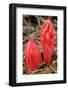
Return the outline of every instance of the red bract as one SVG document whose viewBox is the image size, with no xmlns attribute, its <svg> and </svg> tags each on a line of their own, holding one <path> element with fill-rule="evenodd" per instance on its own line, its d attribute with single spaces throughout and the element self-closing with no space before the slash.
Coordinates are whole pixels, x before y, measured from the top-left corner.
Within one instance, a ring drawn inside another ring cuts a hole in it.
<svg viewBox="0 0 68 90">
<path fill-rule="evenodd" d="M 41 28 L 41 35 L 40 40 L 42 44 L 43 48 L 44 61 L 46 65 L 50 64 L 51 63 L 54 50 L 55 40 L 55 34 L 54 27 L 51 21 L 50 20 L 46 20 L 43 24 Z"/>
<path fill-rule="evenodd" d="M 26 45 L 25 50 L 25 61 L 26 59 L 27 68 L 29 72 L 30 73 L 35 70 L 39 68 L 39 67 L 42 63 L 42 60 L 40 50 L 37 44 L 38 43 L 34 43 L 36 42 L 31 38 L 30 38 Z"/>
</svg>

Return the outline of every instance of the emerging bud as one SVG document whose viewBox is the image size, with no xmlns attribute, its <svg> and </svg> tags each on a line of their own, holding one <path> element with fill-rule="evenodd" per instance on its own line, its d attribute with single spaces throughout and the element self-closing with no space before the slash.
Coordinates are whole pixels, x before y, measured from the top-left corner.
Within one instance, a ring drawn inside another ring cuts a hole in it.
<svg viewBox="0 0 68 90">
<path fill-rule="evenodd" d="M 41 28 L 41 35 L 40 40 L 42 44 L 43 48 L 44 61 L 46 65 L 50 64 L 51 63 L 54 50 L 55 40 L 55 34 L 54 27 L 51 21 L 50 20 L 46 20 L 43 24 Z"/>
<path fill-rule="evenodd" d="M 25 58 L 27 66 L 28 72 L 30 73 L 35 70 L 39 68 L 42 63 L 42 60 L 40 50 L 36 42 L 31 38 L 30 38 L 27 43 L 25 49 Z"/>
</svg>

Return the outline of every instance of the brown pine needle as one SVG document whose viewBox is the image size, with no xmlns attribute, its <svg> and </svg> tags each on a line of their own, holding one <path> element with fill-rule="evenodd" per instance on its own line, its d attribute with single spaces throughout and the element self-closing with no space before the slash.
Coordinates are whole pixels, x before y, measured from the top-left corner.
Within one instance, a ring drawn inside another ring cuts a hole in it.
<svg viewBox="0 0 68 90">
<path fill-rule="evenodd" d="M 57 73 L 56 72 L 56 70 L 51 66 L 53 65 L 48 66 L 53 70 L 53 72 Z"/>
</svg>

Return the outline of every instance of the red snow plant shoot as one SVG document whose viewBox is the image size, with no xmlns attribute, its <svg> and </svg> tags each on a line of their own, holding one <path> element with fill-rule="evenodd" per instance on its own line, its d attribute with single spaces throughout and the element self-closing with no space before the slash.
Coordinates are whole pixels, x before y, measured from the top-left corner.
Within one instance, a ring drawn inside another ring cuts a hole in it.
<svg viewBox="0 0 68 90">
<path fill-rule="evenodd" d="M 54 50 L 55 40 L 55 32 L 54 27 L 51 21 L 50 20 L 49 18 L 48 20 L 44 21 L 44 22 L 41 27 L 41 33 L 40 40 L 42 44 L 43 50 L 44 61 L 46 65 L 49 65 L 51 63 Z"/>
<path fill-rule="evenodd" d="M 35 70 L 39 68 L 42 63 L 42 60 L 40 50 L 36 42 L 31 38 L 30 38 L 27 43 L 25 49 L 25 58 L 27 66 L 27 68 L 29 72 L 30 73 Z"/>
</svg>

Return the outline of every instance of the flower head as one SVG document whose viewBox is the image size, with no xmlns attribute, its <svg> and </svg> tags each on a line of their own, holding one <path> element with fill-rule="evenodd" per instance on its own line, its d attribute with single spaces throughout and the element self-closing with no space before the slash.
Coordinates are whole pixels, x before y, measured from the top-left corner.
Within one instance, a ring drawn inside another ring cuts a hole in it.
<svg viewBox="0 0 68 90">
<path fill-rule="evenodd" d="M 46 20 L 41 27 L 41 33 L 40 40 L 42 44 L 43 50 L 44 60 L 45 64 L 50 64 L 51 63 L 54 50 L 55 40 L 55 32 L 54 27 L 51 21 L 50 20 Z"/>
<path fill-rule="evenodd" d="M 39 67 L 42 63 L 42 60 L 40 50 L 37 44 L 33 39 L 34 38 L 30 38 L 27 43 L 25 49 L 25 58 L 27 66 L 27 68 L 29 72 L 30 73 L 35 70 L 39 68 Z"/>
</svg>

